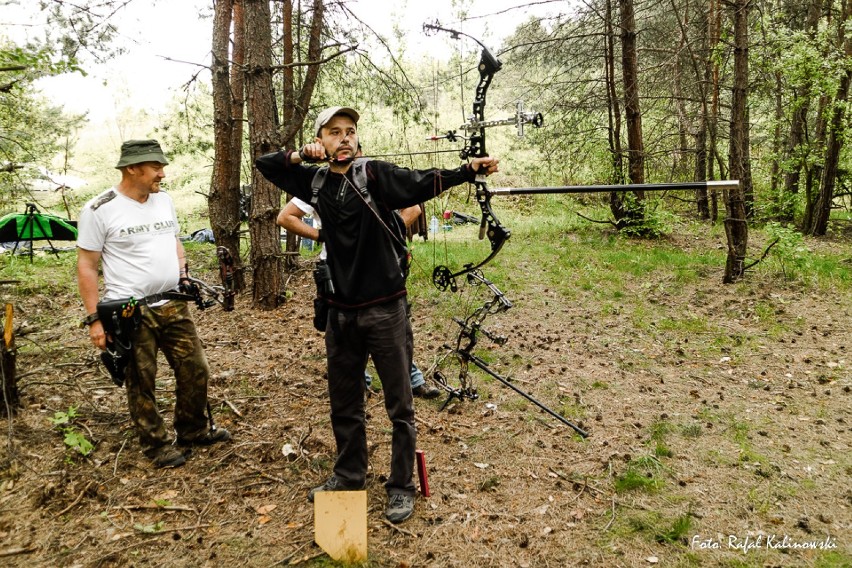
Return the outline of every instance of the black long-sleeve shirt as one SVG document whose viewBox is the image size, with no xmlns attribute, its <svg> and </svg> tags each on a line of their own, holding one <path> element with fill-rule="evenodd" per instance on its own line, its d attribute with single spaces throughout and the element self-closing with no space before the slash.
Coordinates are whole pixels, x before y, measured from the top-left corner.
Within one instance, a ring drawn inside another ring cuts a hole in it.
<svg viewBox="0 0 852 568">
<path fill-rule="evenodd" d="M 403 237 L 399 233 L 394 211 L 430 200 L 449 188 L 474 180 L 475 174 L 468 164 L 454 170 L 411 170 L 381 161 L 370 160 L 366 164 L 367 190 L 375 205 L 375 212 L 357 192 L 349 169 L 346 176 L 329 171 L 314 205 L 323 222 L 322 234 L 328 251 L 328 260 L 335 292 L 328 299 L 331 304 L 343 309 L 354 309 L 380 304 L 406 295 L 405 278 L 400 265 L 400 257 L 404 252 Z M 312 181 L 318 168 L 291 164 L 289 151 L 268 154 L 256 160 L 256 167 L 272 184 L 307 202 L 312 202 Z"/>
</svg>

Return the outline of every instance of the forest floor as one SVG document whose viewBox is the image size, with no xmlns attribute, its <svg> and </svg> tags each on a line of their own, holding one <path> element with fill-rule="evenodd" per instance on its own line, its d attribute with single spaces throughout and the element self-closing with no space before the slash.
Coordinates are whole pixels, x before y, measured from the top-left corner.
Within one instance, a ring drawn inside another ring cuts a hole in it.
<svg viewBox="0 0 852 568">
<path fill-rule="evenodd" d="M 596 298 L 592 289 L 570 299 L 557 287 L 529 282 L 510 293 L 515 307 L 490 319 L 510 340 L 498 348 L 484 340 L 477 352 L 514 384 L 591 432 L 586 440 L 513 391 L 488 377 L 477 376 L 480 399 L 457 402 L 441 411 L 444 400 L 416 400 L 418 446 L 425 452 L 431 497 L 418 496 L 414 517 L 395 527 L 383 518 L 391 434 L 380 391 L 369 398 L 368 565 L 386 567 L 852 566 L 852 357 L 852 302 L 847 293 L 826 289 L 803 291 L 799 285 L 752 276 L 735 285 L 722 285 L 720 267 L 698 281 L 625 279 L 624 297 L 643 296 L 643 310 Z M 213 372 L 209 395 L 216 421 L 234 434 L 231 442 L 196 451 L 183 468 L 156 470 L 139 451 L 121 390 L 112 385 L 78 322 L 80 313 L 77 295 L 14 295 L 22 408 L 0 433 L 0 562 L 6 566 L 334 566 L 314 541 L 313 507 L 306 499 L 308 490 L 327 479 L 335 455 L 324 380 L 324 338 L 310 326 L 313 283 L 306 262 L 286 283 L 291 300 L 272 312 L 249 309 L 249 297 L 239 296 L 237 311 L 194 311 Z M 432 303 L 413 297 L 416 359 L 424 368 L 446 339 L 431 331 Z M 70 429 L 95 443 L 87 458 L 70 448 L 51 419 L 75 407 Z M 164 362 L 158 379 L 163 413 L 170 422 L 175 384 Z"/>
</svg>

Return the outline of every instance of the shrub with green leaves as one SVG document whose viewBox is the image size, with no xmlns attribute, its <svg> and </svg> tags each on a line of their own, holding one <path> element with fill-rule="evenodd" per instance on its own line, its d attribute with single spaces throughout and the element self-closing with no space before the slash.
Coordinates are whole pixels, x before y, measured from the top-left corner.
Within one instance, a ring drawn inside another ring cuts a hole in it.
<svg viewBox="0 0 852 568">
<path fill-rule="evenodd" d="M 68 448 L 76 451 L 83 456 L 89 455 L 94 448 L 93 444 L 74 426 L 73 421 L 78 415 L 76 407 L 70 406 L 67 412 L 57 411 L 50 420 L 52 424 L 60 430 L 64 437 L 63 441 Z"/>
<path fill-rule="evenodd" d="M 772 249 L 772 256 L 778 263 L 785 279 L 793 279 L 809 265 L 810 251 L 804 242 L 802 234 L 795 230 L 777 223 L 768 223 L 765 228 L 766 233 L 770 240 L 775 242 Z"/>
</svg>

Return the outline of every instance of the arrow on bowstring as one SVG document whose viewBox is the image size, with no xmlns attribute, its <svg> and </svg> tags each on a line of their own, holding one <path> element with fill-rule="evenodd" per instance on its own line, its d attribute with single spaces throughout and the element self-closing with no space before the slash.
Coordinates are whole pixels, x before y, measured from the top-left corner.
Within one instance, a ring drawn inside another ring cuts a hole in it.
<svg viewBox="0 0 852 568">
<path fill-rule="evenodd" d="M 543 187 L 507 188 L 498 188 L 486 190 L 492 195 L 520 195 L 543 194 L 570 194 L 581 193 L 641 191 L 666 191 L 711 189 L 734 190 L 740 186 L 739 180 L 712 180 L 710 181 L 681 182 L 626 184 L 578 185 Z"/>
</svg>

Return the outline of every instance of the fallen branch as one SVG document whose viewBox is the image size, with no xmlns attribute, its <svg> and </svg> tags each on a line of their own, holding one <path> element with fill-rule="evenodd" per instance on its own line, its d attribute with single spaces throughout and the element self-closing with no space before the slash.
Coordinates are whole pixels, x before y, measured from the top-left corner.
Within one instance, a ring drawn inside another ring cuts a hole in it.
<svg viewBox="0 0 852 568">
<path fill-rule="evenodd" d="M 392 523 L 386 519 L 382 519 L 382 523 L 391 528 L 401 533 L 417 538 L 420 538 L 417 534 L 413 532 L 398 526 Z"/>
<path fill-rule="evenodd" d="M 34 547 L 27 548 L 14 548 L 0 551 L 0 557 L 7 557 L 22 554 L 28 554 L 36 551 L 38 549 Z"/>
<path fill-rule="evenodd" d="M 115 460 L 113 472 L 113 476 L 117 475 L 117 469 L 120 455 L 124 448 L 127 442 L 127 438 L 123 440 L 122 444 L 116 455 Z"/>
<path fill-rule="evenodd" d="M 169 511 L 177 511 L 196 512 L 195 508 L 186 506 L 170 505 L 145 504 L 143 505 L 131 505 L 115 506 L 111 508 L 129 511 L 134 510 L 149 510 L 151 509 Z"/>
<path fill-rule="evenodd" d="M 610 530 L 609 529 L 613 523 L 616 517 L 616 504 L 615 495 L 613 495 L 612 498 L 612 503 L 611 507 L 612 515 L 610 520 L 604 528 L 604 531 Z"/>
<path fill-rule="evenodd" d="M 243 414 L 238 410 L 234 404 L 229 401 L 229 400 L 225 399 L 224 402 L 238 417 L 243 418 Z"/>
<path fill-rule="evenodd" d="M 610 220 L 600 220 L 591 218 L 584 215 L 576 211 L 576 215 L 590 222 L 600 224 L 608 224 L 613 226 L 617 228 L 617 224 Z"/>
<path fill-rule="evenodd" d="M 768 254 L 771 248 L 780 241 L 780 238 L 776 238 L 776 240 L 769 244 L 761 257 L 752 263 L 748 265 L 743 268 L 743 272 L 750 269 L 756 265 L 760 262 L 763 261 Z"/>
<path fill-rule="evenodd" d="M 96 482 L 90 481 L 80 493 L 74 501 L 64 509 L 55 515 L 54 518 L 58 518 L 70 510 L 74 507 L 81 501 L 85 494 L 91 486 Z"/>
</svg>

